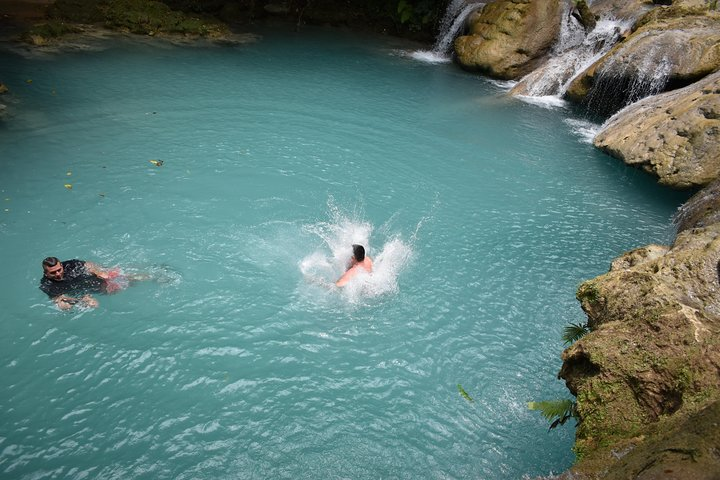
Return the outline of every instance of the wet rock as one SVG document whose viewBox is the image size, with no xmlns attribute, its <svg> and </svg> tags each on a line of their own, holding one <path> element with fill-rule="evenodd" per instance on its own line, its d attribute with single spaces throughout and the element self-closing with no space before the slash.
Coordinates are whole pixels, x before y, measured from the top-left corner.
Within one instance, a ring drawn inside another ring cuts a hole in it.
<svg viewBox="0 0 720 480">
<path fill-rule="evenodd" d="M 276 2 L 274 3 L 265 4 L 264 9 L 265 11 L 271 14 L 280 14 L 282 15 L 287 14 L 291 11 L 287 3 L 281 2 Z"/>
<path fill-rule="evenodd" d="M 589 7 L 585 0 L 578 0 L 575 4 L 574 10 L 573 14 L 584 27 L 587 32 L 591 31 L 595 28 L 597 20 L 595 16 Z"/>
<path fill-rule="evenodd" d="M 613 18 L 622 21 L 628 21 L 633 22 L 653 8 L 649 2 L 642 0 L 596 0 L 590 3 L 592 11 L 601 18 Z"/>
<path fill-rule="evenodd" d="M 577 398 L 577 410 L 580 416 L 575 447 L 581 459 L 572 471 L 592 475 L 604 472 L 600 478 L 656 478 L 714 478 L 700 475 L 709 471 L 717 472 L 720 457 L 708 454 L 716 447 L 719 428 L 698 429 L 684 441 L 665 433 L 668 429 L 681 436 L 701 418 L 717 419 L 720 394 L 720 353 L 715 346 L 720 339 L 720 288 L 717 267 L 720 256 L 720 223 L 681 232 L 671 247 L 653 245 L 627 253 L 616 260 L 608 273 L 582 284 L 577 294 L 592 330 L 563 353 L 563 365 L 559 375 Z M 654 463 L 689 476 L 648 477 L 643 468 Z M 655 459 L 643 465 L 643 459 Z"/>
<path fill-rule="evenodd" d="M 589 109 L 601 114 L 610 114 L 631 103 L 647 96 L 686 86 L 720 69 L 720 13 L 706 12 L 695 14 L 696 10 L 675 10 L 673 14 L 669 9 L 659 7 L 639 21 L 640 27 L 581 74 L 570 84 L 565 95 L 569 100 L 586 104 Z M 676 17 L 683 12 L 692 14 Z"/>
<path fill-rule="evenodd" d="M 705 186 L 720 176 L 720 71 L 688 87 L 645 99 L 622 110 L 610 119 L 594 140 L 595 145 L 611 155 L 622 160 L 627 164 L 640 168 L 656 177 L 661 184 L 680 189 Z"/>
<path fill-rule="evenodd" d="M 516 79 L 528 73 L 540 65 L 546 58 L 559 35 L 561 9 L 560 2 L 552 0 L 501 0 L 489 4 L 469 17 L 470 33 L 457 38 L 454 45 L 458 63 L 465 69 L 482 72 L 492 77 L 504 79 Z"/>
<path fill-rule="evenodd" d="M 720 222 L 720 178 L 697 193 L 681 207 L 675 217 L 675 223 L 678 233 L 691 229 L 705 227 Z"/>
</svg>

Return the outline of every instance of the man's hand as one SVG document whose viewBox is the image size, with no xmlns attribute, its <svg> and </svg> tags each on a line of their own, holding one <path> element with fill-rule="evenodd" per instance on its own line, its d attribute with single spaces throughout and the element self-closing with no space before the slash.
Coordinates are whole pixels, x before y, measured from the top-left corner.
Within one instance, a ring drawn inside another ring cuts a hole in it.
<svg viewBox="0 0 720 480">
<path fill-rule="evenodd" d="M 62 310 L 68 310 L 72 308 L 79 300 L 75 298 L 64 295 L 60 295 L 54 299 L 54 301 L 58 307 Z"/>
<path fill-rule="evenodd" d="M 99 304 L 97 300 L 90 295 L 86 293 L 81 299 L 82 304 L 87 307 L 92 308 L 96 308 Z"/>
<path fill-rule="evenodd" d="M 109 277 L 106 271 L 105 271 L 96 264 L 91 262 L 85 262 L 84 266 L 87 273 L 93 274 L 101 278 L 106 279 Z"/>
</svg>

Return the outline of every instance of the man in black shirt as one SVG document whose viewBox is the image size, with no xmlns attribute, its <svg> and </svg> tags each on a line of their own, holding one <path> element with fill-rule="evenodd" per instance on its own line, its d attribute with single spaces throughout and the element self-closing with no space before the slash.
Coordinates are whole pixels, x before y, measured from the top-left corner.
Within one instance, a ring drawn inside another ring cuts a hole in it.
<svg viewBox="0 0 720 480">
<path fill-rule="evenodd" d="M 109 293 L 120 288 L 115 287 L 116 283 L 109 280 L 118 276 L 118 271 L 105 271 L 93 263 L 75 259 L 61 262 L 55 257 L 47 257 L 42 262 L 44 274 L 39 287 L 44 292 L 63 310 L 68 310 L 77 303 L 89 307 L 97 307 L 98 303 L 96 299 L 92 297 L 89 293 Z"/>
</svg>

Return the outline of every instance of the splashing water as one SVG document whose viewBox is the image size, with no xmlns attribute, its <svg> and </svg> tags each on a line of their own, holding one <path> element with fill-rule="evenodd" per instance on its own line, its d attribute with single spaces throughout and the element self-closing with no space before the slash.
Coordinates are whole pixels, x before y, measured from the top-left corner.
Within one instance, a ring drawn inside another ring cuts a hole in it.
<svg viewBox="0 0 720 480">
<path fill-rule="evenodd" d="M 330 220 L 304 226 L 305 231 L 320 238 L 323 243 L 322 247 L 303 258 L 299 263 L 300 270 L 306 282 L 326 287 L 333 287 L 335 282 L 346 269 L 352 254 L 352 244 L 359 244 L 364 246 L 368 255 L 373 259 L 373 270 L 372 274 L 358 273 L 342 291 L 344 295 L 352 304 L 366 297 L 374 297 L 398 291 L 398 276 L 411 260 L 413 251 L 412 244 L 422 221 L 418 225 L 411 241 L 406 241 L 396 234 L 390 234 L 380 248 L 372 248 L 371 238 L 374 228 L 369 222 L 362 220 L 360 213 L 349 216 L 333 205 L 332 198 L 329 202 Z"/>
<path fill-rule="evenodd" d="M 474 11 L 483 7 L 486 3 L 478 2 L 474 2 L 468 3 L 467 0 L 453 0 L 449 5 L 441 22 L 437 39 L 431 51 L 423 50 L 413 52 L 410 56 L 415 59 L 429 63 L 448 63 L 451 59 L 450 53 L 451 45 L 469 15 Z"/>
<path fill-rule="evenodd" d="M 589 111 L 607 115 L 614 113 L 622 108 L 646 97 L 658 94 L 664 90 L 666 86 L 673 67 L 672 63 L 664 54 L 664 49 L 654 47 L 647 51 L 634 52 L 626 53 L 632 46 L 623 46 L 597 72 L 597 79 L 586 100 Z M 647 33 L 636 37 L 635 44 L 643 41 L 651 35 Z M 678 33 L 678 43 L 682 37 Z"/>
<path fill-rule="evenodd" d="M 574 78 L 603 56 L 617 41 L 621 33 L 627 26 L 613 19 L 603 19 L 599 21 L 594 29 L 578 43 L 577 26 L 572 27 L 568 25 L 562 29 L 568 33 L 561 36 L 561 40 L 555 48 L 553 57 L 541 68 L 529 74 L 519 82 L 525 92 L 526 97 L 556 96 L 560 98 L 566 91 Z M 573 17 L 566 15 L 567 20 L 562 25 L 578 23 Z"/>
</svg>

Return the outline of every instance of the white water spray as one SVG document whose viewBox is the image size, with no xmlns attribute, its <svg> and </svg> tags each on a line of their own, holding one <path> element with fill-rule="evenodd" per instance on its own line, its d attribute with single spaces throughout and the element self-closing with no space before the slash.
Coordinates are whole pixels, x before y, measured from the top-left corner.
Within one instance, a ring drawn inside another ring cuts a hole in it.
<svg viewBox="0 0 720 480">
<path fill-rule="evenodd" d="M 412 256 L 412 240 L 408 241 L 403 240 L 400 235 L 390 235 L 378 246 L 374 246 L 372 238 L 373 227 L 369 222 L 344 214 L 330 202 L 329 208 L 330 220 L 304 226 L 304 230 L 320 238 L 323 244 L 319 249 L 309 254 L 299 262 L 299 269 L 308 283 L 334 288 L 334 283 L 344 272 L 352 255 L 352 244 L 360 244 L 364 246 L 369 256 L 373 259 L 374 265 L 372 274 L 358 274 L 340 291 L 352 304 L 363 298 L 372 297 L 397 291 L 398 287 L 397 281 L 399 275 L 409 262 Z"/>
<path fill-rule="evenodd" d="M 424 62 L 433 63 L 446 63 L 450 62 L 451 58 L 450 52 L 452 43 L 462 27 L 463 27 L 468 16 L 474 11 L 482 7 L 486 4 L 482 2 L 468 2 L 468 0 L 453 0 L 449 5 L 441 21 L 438 36 L 432 50 L 424 50 L 413 52 L 411 57 Z"/>
<path fill-rule="evenodd" d="M 522 96 L 535 97 L 554 96 L 560 98 L 566 91 L 573 79 L 609 51 L 618 40 L 621 34 L 627 27 L 624 23 L 609 19 L 602 19 L 598 21 L 595 28 L 586 36 L 581 34 L 582 28 L 574 17 L 566 14 L 560 40 L 554 49 L 553 57 L 543 67 L 530 73 L 520 81 L 515 93 Z"/>
</svg>

